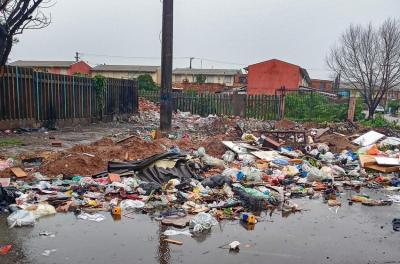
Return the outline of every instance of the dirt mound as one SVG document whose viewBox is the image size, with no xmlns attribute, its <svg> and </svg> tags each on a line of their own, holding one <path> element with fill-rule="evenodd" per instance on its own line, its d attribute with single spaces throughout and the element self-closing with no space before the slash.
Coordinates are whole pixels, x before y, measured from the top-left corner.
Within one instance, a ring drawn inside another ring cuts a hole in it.
<svg viewBox="0 0 400 264">
<path fill-rule="evenodd" d="M 289 130 L 294 129 L 297 125 L 297 123 L 293 121 L 285 119 L 278 121 L 275 124 L 275 129 L 282 130 Z"/>
<path fill-rule="evenodd" d="M 60 174 L 69 175 L 89 176 L 106 170 L 107 162 L 111 160 L 126 160 L 124 159 L 132 160 L 143 159 L 158 153 L 164 152 L 165 150 L 160 144 L 153 142 L 149 142 L 137 137 L 134 137 L 119 144 L 115 143 L 110 139 L 106 138 L 98 141 L 90 145 L 77 145 L 61 155 L 47 159 L 40 168 L 40 172 L 49 176 L 56 176 Z"/>
<path fill-rule="evenodd" d="M 318 142 L 322 142 L 327 143 L 330 148 L 331 151 L 336 152 L 340 152 L 344 150 L 349 150 L 356 151 L 358 148 L 358 146 L 353 145 L 350 140 L 347 139 L 347 137 L 342 136 L 335 134 L 329 134 L 321 136 L 318 140 Z"/>
<path fill-rule="evenodd" d="M 50 176 L 56 176 L 60 174 L 72 176 L 75 175 L 83 176 L 87 176 L 95 174 L 106 170 L 107 162 L 99 157 L 92 157 L 86 156 L 78 153 L 76 154 L 69 154 L 59 159 L 52 161 L 41 166 L 40 171 L 42 174 Z"/>
</svg>

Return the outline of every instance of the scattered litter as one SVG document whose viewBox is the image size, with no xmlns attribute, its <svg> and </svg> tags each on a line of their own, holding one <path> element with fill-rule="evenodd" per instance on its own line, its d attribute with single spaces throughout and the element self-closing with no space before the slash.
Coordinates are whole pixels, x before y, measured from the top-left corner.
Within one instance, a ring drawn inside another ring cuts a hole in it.
<svg viewBox="0 0 400 264">
<path fill-rule="evenodd" d="M 179 245 L 183 245 L 183 242 L 175 240 L 168 239 L 164 239 L 164 243 L 165 242 L 172 244 Z"/>
<path fill-rule="evenodd" d="M 214 116 L 203 117 L 180 111 L 174 112 L 174 130 L 165 136 L 158 130 L 159 120 L 159 106 L 143 99 L 139 101 L 142 112 L 128 119 L 135 124 L 129 131 L 102 139 L 89 145 L 78 145 L 73 148 L 46 153 L 33 153 L 34 158 L 24 157 L 13 159 L 2 156 L 0 162 L 0 213 L 10 213 L 7 220 L 9 226 L 33 226 L 38 218 L 59 213 L 75 212 L 78 219 L 100 222 L 105 220 L 105 215 L 98 212 L 110 212 L 114 220 L 133 218 L 138 214 L 146 214 L 165 227 L 181 228 L 185 230 L 166 230 L 162 235 L 166 237 L 181 235 L 199 237 L 213 231 L 213 227 L 222 221 L 230 221 L 252 231 L 258 221 L 264 221 L 264 215 L 278 213 L 285 217 L 302 210 L 294 199 L 304 199 L 301 204 L 309 199 L 323 203 L 328 209 L 327 214 L 337 214 L 347 197 L 351 195 L 350 205 L 367 207 L 388 206 L 400 202 L 400 195 L 392 193 L 386 199 L 365 196 L 369 188 L 382 195 L 400 190 L 400 149 L 400 138 L 392 137 L 373 131 L 360 135 L 355 134 L 362 130 L 349 123 L 332 123 L 322 128 L 284 120 L 277 122 Z M 239 250 L 240 242 L 235 241 L 225 245 L 226 249 Z M 38 234 L 44 237 L 55 237 L 54 233 L 45 231 Z M 163 239 L 167 243 L 182 245 L 182 241 Z M 50 249 L 43 252 L 44 257 L 52 254 L 55 250 Z M 399 224 L 396 218 L 393 222 L 394 228 Z M 394 132 L 388 135 L 397 136 Z"/>
<path fill-rule="evenodd" d="M 40 236 L 48 237 L 53 238 L 55 237 L 55 234 L 47 231 L 43 231 L 45 232 L 40 232 L 39 235 Z"/>
<path fill-rule="evenodd" d="M 392 224 L 393 226 L 393 230 L 396 231 L 400 231 L 400 219 L 393 219 Z"/>
<path fill-rule="evenodd" d="M 238 241 L 234 241 L 229 244 L 230 250 L 237 251 L 239 250 L 240 242 Z"/>
<path fill-rule="evenodd" d="M 8 224 L 10 228 L 13 228 L 15 226 L 19 227 L 26 226 L 34 226 L 35 222 L 35 218 L 32 212 L 31 212 L 24 210 L 18 210 L 8 216 L 7 221 Z"/>
<path fill-rule="evenodd" d="M 182 231 L 172 230 L 166 230 L 163 234 L 167 236 L 172 236 L 181 235 L 192 236 L 192 235 L 189 230 Z"/>
<path fill-rule="evenodd" d="M 19 178 L 27 177 L 27 176 L 26 172 L 22 170 L 22 169 L 18 167 L 13 167 L 15 168 L 11 168 L 11 170 L 16 177 Z"/>
<path fill-rule="evenodd" d="M 353 141 L 354 143 L 359 145 L 363 147 L 371 145 L 375 143 L 379 140 L 385 136 L 385 135 L 382 134 L 371 130 L 371 131 L 368 132 L 359 137 Z"/>
<path fill-rule="evenodd" d="M 78 219 L 93 221 L 97 222 L 101 222 L 101 221 L 105 220 L 105 216 L 101 214 L 98 213 L 94 214 L 82 213 L 76 217 L 80 218 Z"/>
<path fill-rule="evenodd" d="M 0 247 L 0 255 L 4 255 L 8 254 L 11 249 L 12 249 L 12 245 L 10 244 L 3 246 Z"/>
<path fill-rule="evenodd" d="M 42 254 L 42 255 L 47 257 L 51 255 L 51 254 L 56 252 L 58 250 L 56 249 L 47 249 L 49 250 L 44 250 Z"/>
</svg>

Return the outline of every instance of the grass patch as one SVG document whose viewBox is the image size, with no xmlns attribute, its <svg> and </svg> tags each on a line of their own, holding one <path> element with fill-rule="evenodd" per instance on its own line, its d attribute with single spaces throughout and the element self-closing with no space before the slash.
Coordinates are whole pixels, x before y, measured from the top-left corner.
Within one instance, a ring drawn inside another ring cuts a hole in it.
<svg viewBox="0 0 400 264">
<path fill-rule="evenodd" d="M 317 93 L 290 93 L 286 95 L 285 102 L 285 118 L 297 121 L 310 121 L 319 123 L 344 121 L 347 119 L 348 105 L 348 98 L 344 98 L 335 101 Z M 355 120 L 359 120 L 362 119 L 362 109 L 363 105 L 361 100 L 357 100 L 355 112 Z"/>
<path fill-rule="evenodd" d="M 23 144 L 22 140 L 20 139 L 13 138 L 9 139 L 0 139 L 0 147 L 4 147 L 19 146 Z"/>
<path fill-rule="evenodd" d="M 376 114 L 375 118 L 368 120 L 361 120 L 360 123 L 365 126 L 368 127 L 375 128 L 379 128 L 386 127 L 394 129 L 400 129 L 400 127 L 396 121 L 389 121 L 384 118 L 382 114 Z"/>
</svg>

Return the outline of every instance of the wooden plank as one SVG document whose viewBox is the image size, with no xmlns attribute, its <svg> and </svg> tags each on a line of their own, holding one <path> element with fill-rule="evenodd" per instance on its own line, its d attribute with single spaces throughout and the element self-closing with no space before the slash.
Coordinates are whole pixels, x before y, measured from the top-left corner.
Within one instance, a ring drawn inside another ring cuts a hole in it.
<svg viewBox="0 0 400 264">
<path fill-rule="evenodd" d="M 175 240 L 168 239 L 164 239 L 164 243 L 165 242 L 178 245 L 183 245 L 183 242 Z"/>
<path fill-rule="evenodd" d="M 392 167 L 382 166 L 375 164 L 370 164 L 372 165 L 367 165 L 363 168 L 366 168 L 378 171 L 383 173 L 387 173 L 398 172 L 400 171 L 400 167 Z"/>
<path fill-rule="evenodd" d="M 15 167 L 10 169 L 17 178 L 20 178 L 27 177 L 27 176 L 26 172 L 22 170 L 22 169 L 18 167 Z"/>
</svg>

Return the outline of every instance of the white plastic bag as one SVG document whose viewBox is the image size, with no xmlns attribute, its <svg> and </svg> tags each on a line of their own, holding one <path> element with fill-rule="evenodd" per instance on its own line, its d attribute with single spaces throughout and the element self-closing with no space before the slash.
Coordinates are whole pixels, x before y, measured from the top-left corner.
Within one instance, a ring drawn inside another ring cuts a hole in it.
<svg viewBox="0 0 400 264">
<path fill-rule="evenodd" d="M 24 210 L 18 210 L 8 216 L 7 221 L 8 224 L 10 228 L 13 228 L 15 226 L 21 227 L 22 226 L 34 226 L 35 222 L 35 218 L 33 214 L 31 212 Z"/>
<path fill-rule="evenodd" d="M 202 161 L 207 165 L 213 167 L 217 167 L 222 168 L 226 167 L 224 165 L 224 161 L 214 157 L 210 156 L 206 154 L 202 157 Z"/>
<path fill-rule="evenodd" d="M 167 236 L 183 235 L 190 236 L 192 235 L 189 230 L 180 231 L 174 230 L 166 230 L 163 234 Z"/>
<path fill-rule="evenodd" d="M 37 219 L 44 216 L 52 215 L 56 214 L 56 210 L 52 205 L 46 204 L 39 204 L 36 210 L 32 212 L 34 216 L 36 220 Z"/>
<path fill-rule="evenodd" d="M 123 200 L 120 204 L 121 209 L 124 210 L 130 210 L 142 208 L 145 206 L 145 203 L 141 201 L 137 200 Z"/>
<path fill-rule="evenodd" d="M 222 157 L 225 162 L 229 163 L 234 161 L 235 159 L 235 153 L 229 150 L 225 152 L 225 153 Z"/>
<path fill-rule="evenodd" d="M 94 214 L 82 213 L 76 217 L 80 218 L 78 219 L 93 221 L 97 222 L 101 222 L 101 221 L 105 220 L 105 216 L 101 214 L 98 213 Z"/>
<path fill-rule="evenodd" d="M 203 232 L 203 231 L 211 229 L 211 227 L 217 225 L 218 223 L 218 221 L 211 215 L 207 213 L 201 212 L 193 218 L 190 222 L 190 228 L 192 228 L 194 232 Z"/>
</svg>

